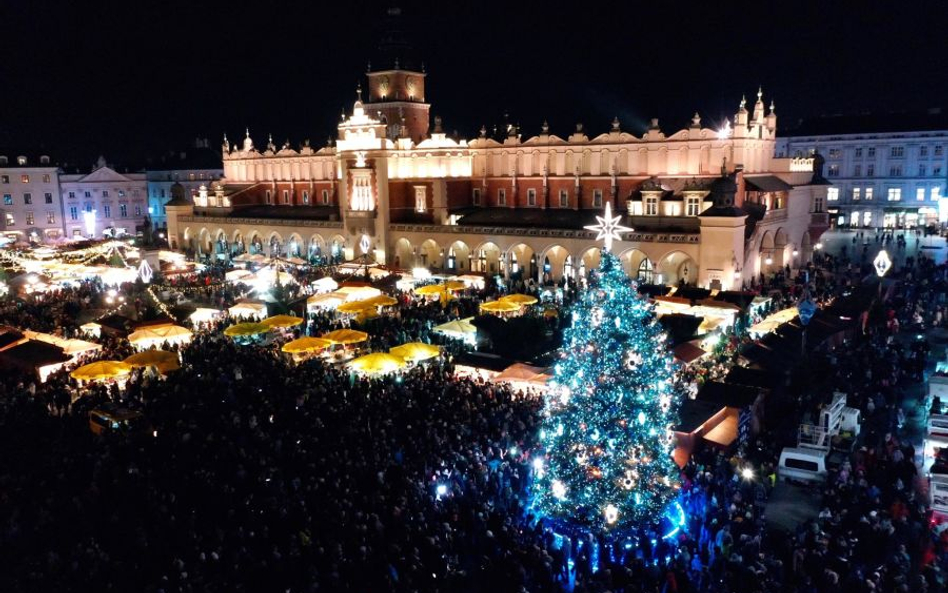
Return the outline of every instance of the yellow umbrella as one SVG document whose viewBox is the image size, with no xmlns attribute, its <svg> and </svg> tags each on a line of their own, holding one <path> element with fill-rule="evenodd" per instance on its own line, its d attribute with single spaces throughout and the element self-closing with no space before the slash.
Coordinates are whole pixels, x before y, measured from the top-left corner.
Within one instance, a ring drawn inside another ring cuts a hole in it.
<svg viewBox="0 0 948 593">
<path fill-rule="evenodd" d="M 331 341 L 325 339 L 313 337 L 303 337 L 292 341 L 288 342 L 282 346 L 282 351 L 288 353 L 302 353 L 320 350 L 332 345 Z"/>
<path fill-rule="evenodd" d="M 500 300 L 496 301 L 493 301 L 482 303 L 479 310 L 492 313 L 506 313 L 518 311 L 521 307 L 517 304 L 509 301 Z"/>
<path fill-rule="evenodd" d="M 509 302 L 514 303 L 518 305 L 531 305 L 537 303 L 538 299 L 535 297 L 530 295 L 522 294 L 517 293 L 505 296 L 500 298 L 500 300 Z"/>
<path fill-rule="evenodd" d="M 454 291 L 463 290 L 468 286 L 462 281 L 451 280 L 453 281 L 446 281 L 443 286 L 448 290 Z"/>
<path fill-rule="evenodd" d="M 288 315 L 276 315 L 265 319 L 260 322 L 261 324 L 266 326 L 271 329 L 280 328 L 292 327 L 303 323 L 304 319 L 299 317 Z"/>
<path fill-rule="evenodd" d="M 389 353 L 402 358 L 406 360 L 417 361 L 425 360 L 436 357 L 440 354 L 440 350 L 438 346 L 417 342 L 411 342 L 389 349 Z"/>
<path fill-rule="evenodd" d="M 224 330 L 224 334 L 230 337 L 242 337 L 255 335 L 267 332 L 271 328 L 261 323 L 247 322 L 233 325 Z"/>
<path fill-rule="evenodd" d="M 376 306 L 365 300 L 358 301 L 354 301 L 342 304 L 335 309 L 341 313 L 361 313 L 367 309 L 374 309 Z"/>
<path fill-rule="evenodd" d="M 558 311 L 552 308 L 548 308 L 543 311 L 543 316 L 547 318 L 558 317 Z"/>
<path fill-rule="evenodd" d="M 365 300 L 361 302 L 373 305 L 374 306 L 392 306 L 397 304 L 398 300 L 392 297 L 385 295 L 380 295 Z"/>
<path fill-rule="evenodd" d="M 132 367 L 124 362 L 116 361 L 98 361 L 78 368 L 71 372 L 70 376 L 79 380 L 98 380 L 115 378 L 129 374 L 131 371 Z"/>
<path fill-rule="evenodd" d="M 446 289 L 444 285 L 438 284 L 433 284 L 416 288 L 414 292 L 418 295 L 429 296 L 441 295 L 445 293 Z"/>
<path fill-rule="evenodd" d="M 362 342 L 368 340 L 368 334 L 360 331 L 348 329 L 339 329 L 323 335 L 322 338 L 336 344 L 352 344 Z"/>
<path fill-rule="evenodd" d="M 146 350 L 126 358 L 124 362 L 129 365 L 135 367 L 143 367 L 152 366 L 156 368 L 163 374 L 180 368 L 178 356 L 176 353 L 163 350 Z"/>
<path fill-rule="evenodd" d="M 373 353 L 352 360 L 349 364 L 350 367 L 364 373 L 389 373 L 397 370 L 403 367 L 405 363 L 403 359 L 394 355 L 385 353 Z"/>
</svg>

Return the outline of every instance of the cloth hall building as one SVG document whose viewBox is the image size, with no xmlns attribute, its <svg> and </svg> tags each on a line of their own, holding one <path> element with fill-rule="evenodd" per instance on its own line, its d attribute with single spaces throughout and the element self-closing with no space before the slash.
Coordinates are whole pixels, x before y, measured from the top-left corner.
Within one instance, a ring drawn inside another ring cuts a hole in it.
<svg viewBox="0 0 948 593">
<path fill-rule="evenodd" d="M 186 198 L 182 187 L 166 206 L 169 236 L 174 247 L 222 259 L 244 251 L 299 257 L 360 257 L 367 236 L 369 256 L 378 263 L 403 270 L 421 266 L 444 272 L 522 275 L 540 280 L 558 280 L 598 265 L 600 245 L 584 226 L 594 224 L 608 201 L 623 217 L 622 224 L 633 229 L 612 245 L 631 276 L 650 282 L 736 289 L 758 274 L 805 263 L 828 223 L 825 200 L 828 184 L 821 176 L 821 156 L 775 158 L 777 118 L 772 106 L 767 112 L 760 91 L 753 106 L 743 102 L 723 131 L 706 128 L 696 113 L 686 128 L 666 134 L 655 119 L 642 136 L 623 131 L 618 121 L 602 133 L 589 133 L 580 125 L 569 135 L 557 136 L 544 124 L 537 135 L 526 138 L 512 125 L 502 138 L 488 137 L 486 130 L 470 141 L 447 136 L 438 117 L 430 122 L 424 71 L 399 67 L 397 59 L 390 68 L 369 70 L 366 98 L 361 94 L 338 125 L 338 140 L 326 146 L 256 145 L 248 132 L 238 145 L 223 139 L 223 178 Z"/>
</svg>

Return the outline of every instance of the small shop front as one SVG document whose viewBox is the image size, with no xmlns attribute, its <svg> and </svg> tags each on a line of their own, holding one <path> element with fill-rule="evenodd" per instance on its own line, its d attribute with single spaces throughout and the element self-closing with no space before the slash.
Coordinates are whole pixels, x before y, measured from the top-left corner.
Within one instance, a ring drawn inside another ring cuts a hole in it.
<svg viewBox="0 0 948 593">
<path fill-rule="evenodd" d="M 897 207 L 885 207 L 883 210 L 883 228 L 900 228 L 904 229 L 913 228 L 920 225 L 924 226 L 927 222 L 929 210 L 933 211 L 930 213 L 937 221 L 937 212 L 930 208 L 923 208 L 904 206 Z"/>
</svg>

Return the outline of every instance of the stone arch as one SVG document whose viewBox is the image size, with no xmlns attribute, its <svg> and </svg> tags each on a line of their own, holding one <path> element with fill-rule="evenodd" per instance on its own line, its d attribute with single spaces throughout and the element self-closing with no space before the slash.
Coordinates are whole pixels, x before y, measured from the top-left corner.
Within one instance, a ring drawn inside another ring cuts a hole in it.
<svg viewBox="0 0 948 593">
<path fill-rule="evenodd" d="M 255 229 L 249 233 L 248 253 L 259 254 L 263 253 L 263 239 L 261 233 Z"/>
<path fill-rule="evenodd" d="M 521 277 L 525 280 L 529 278 L 537 278 L 537 271 L 539 267 L 536 252 L 531 246 L 522 242 L 514 245 L 507 250 L 505 266 L 505 275 L 509 277 Z"/>
<path fill-rule="evenodd" d="M 415 267 L 416 263 L 416 254 L 411 243 L 408 239 L 403 237 L 397 240 L 394 245 L 393 266 L 397 268 L 408 269 Z"/>
<path fill-rule="evenodd" d="M 328 250 L 328 254 L 332 261 L 336 262 L 340 262 L 345 259 L 346 241 L 344 236 L 340 234 L 335 234 L 330 237 L 327 246 Z"/>
<path fill-rule="evenodd" d="M 774 253 L 773 258 L 775 267 L 782 267 L 790 262 L 789 255 L 789 243 L 786 231 L 782 228 L 778 228 L 774 235 Z"/>
<path fill-rule="evenodd" d="M 565 276 L 573 277 L 573 272 L 572 263 L 568 249 L 558 244 L 554 244 L 545 248 L 538 259 L 541 267 L 541 271 L 544 281 L 558 281 Z M 566 269 L 568 258 L 570 261 L 570 270 Z"/>
<path fill-rule="evenodd" d="M 191 241 L 192 237 L 192 232 L 190 228 L 191 227 L 185 227 L 184 229 L 182 238 L 185 243 L 189 243 Z"/>
<path fill-rule="evenodd" d="M 656 282 L 663 283 L 670 285 L 676 285 L 682 283 L 692 285 L 696 283 L 698 276 L 698 267 L 694 260 L 686 252 L 675 250 L 663 256 L 656 267 Z"/>
<path fill-rule="evenodd" d="M 213 245 L 213 241 L 210 233 L 206 227 L 202 228 L 199 234 L 199 248 L 203 254 L 207 254 L 212 253 Z"/>
<path fill-rule="evenodd" d="M 446 251 L 445 258 L 445 266 L 448 271 L 454 273 L 463 273 L 470 271 L 472 262 L 472 252 L 469 246 L 463 241 L 457 240 L 450 245 Z"/>
<path fill-rule="evenodd" d="M 801 264 L 805 264 L 811 261 L 813 248 L 812 241 L 809 231 L 804 231 L 801 237 L 799 251 L 799 261 Z"/>
<path fill-rule="evenodd" d="M 246 251 L 246 247 L 242 231 L 239 229 L 235 229 L 231 236 L 231 241 L 230 250 L 233 255 L 238 255 Z"/>
<path fill-rule="evenodd" d="M 652 278 L 642 278 L 641 275 L 650 276 L 650 268 L 647 264 L 643 269 L 642 262 L 647 259 L 651 265 L 652 263 L 644 252 L 636 248 L 629 248 L 618 255 L 623 268 L 629 277 L 647 283 L 651 282 Z"/>
<path fill-rule="evenodd" d="M 284 238 L 278 231 L 273 231 L 269 234 L 266 246 L 265 247 L 269 256 L 272 257 L 282 254 L 284 247 Z"/>
<path fill-rule="evenodd" d="M 575 258 L 578 266 L 579 275 L 582 277 L 587 277 L 590 271 L 599 267 L 601 256 L 601 251 L 599 247 L 589 247 L 583 251 Z"/>
<path fill-rule="evenodd" d="M 487 274 L 494 274 L 501 273 L 501 259 L 503 252 L 497 244 L 490 241 L 487 241 L 477 246 L 473 251 L 472 266 L 475 271 Z"/>
<path fill-rule="evenodd" d="M 419 266 L 431 268 L 441 268 L 443 264 L 442 250 L 439 244 L 433 239 L 427 239 L 419 246 L 418 250 Z"/>
<path fill-rule="evenodd" d="M 286 251 L 288 256 L 295 257 L 300 257 L 304 254 L 304 250 L 306 245 L 302 237 L 299 233 L 294 232 L 289 235 Z"/>
</svg>

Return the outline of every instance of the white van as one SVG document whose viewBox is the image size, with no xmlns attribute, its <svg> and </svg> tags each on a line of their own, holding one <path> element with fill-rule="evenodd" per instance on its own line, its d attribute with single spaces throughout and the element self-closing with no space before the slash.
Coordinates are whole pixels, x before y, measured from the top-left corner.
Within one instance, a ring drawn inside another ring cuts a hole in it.
<svg viewBox="0 0 948 593">
<path fill-rule="evenodd" d="M 818 449 L 801 447 L 802 448 L 793 448 L 787 447 L 782 450 L 779 461 L 778 470 L 778 475 L 781 480 L 786 481 L 811 482 L 824 482 L 827 476 L 826 461 L 826 452 Z"/>
<path fill-rule="evenodd" d="M 948 517 L 948 475 L 944 474 L 931 474 L 929 478 L 930 480 L 930 508 L 942 518 Z"/>
</svg>

